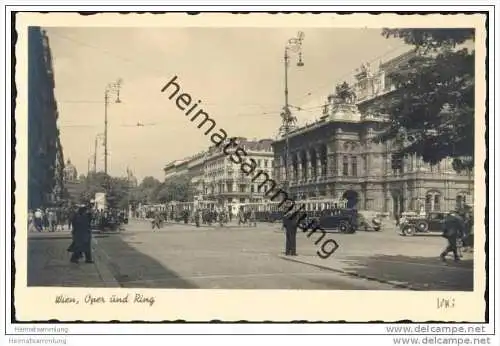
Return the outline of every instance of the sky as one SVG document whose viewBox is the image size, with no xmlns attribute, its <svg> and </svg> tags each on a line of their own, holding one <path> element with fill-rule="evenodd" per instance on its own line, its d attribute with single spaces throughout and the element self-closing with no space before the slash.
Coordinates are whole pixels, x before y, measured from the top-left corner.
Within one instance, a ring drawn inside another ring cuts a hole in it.
<svg viewBox="0 0 500 346">
<path fill-rule="evenodd" d="M 284 70 L 283 55 L 286 42 L 300 30 L 305 34 L 302 46 L 303 67 L 296 67 L 297 56 L 292 54 L 289 75 L 289 103 L 305 110 L 297 113 L 300 125 L 315 120 L 321 115 L 321 106 L 338 83 L 350 78 L 364 61 L 377 65 L 410 49 L 400 39 L 384 39 L 379 29 L 296 28 L 89 28 L 51 27 L 46 29 L 53 57 L 55 80 L 55 93 L 59 111 L 58 123 L 65 160 L 70 159 L 80 173 L 87 173 L 89 157 L 93 157 L 96 134 L 104 133 L 104 91 L 107 85 L 121 78 L 120 103 L 110 103 L 108 107 L 108 170 L 112 176 L 125 176 L 127 167 L 131 169 L 140 182 L 145 176 L 153 176 L 163 181 L 163 168 L 167 163 L 205 150 L 212 143 L 176 106 L 161 89 L 174 75 L 184 92 L 201 101 L 200 106 L 231 136 L 242 136 L 251 139 L 275 138 L 280 124 L 279 112 L 284 103 Z M 104 152 L 101 140 L 97 152 L 97 170 L 104 170 Z M 138 122 L 146 126 L 135 126 Z"/>
</svg>

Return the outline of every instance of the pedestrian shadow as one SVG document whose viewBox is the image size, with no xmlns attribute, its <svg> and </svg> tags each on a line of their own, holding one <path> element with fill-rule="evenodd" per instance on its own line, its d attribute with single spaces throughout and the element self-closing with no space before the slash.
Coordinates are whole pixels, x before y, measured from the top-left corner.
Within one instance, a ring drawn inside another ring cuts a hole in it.
<svg viewBox="0 0 500 346">
<path fill-rule="evenodd" d="M 349 256 L 343 259 L 346 271 L 353 272 L 357 275 L 364 277 L 376 278 L 381 281 L 393 283 L 411 288 L 416 290 L 459 291 L 473 291 L 474 287 L 473 278 L 473 259 L 464 259 L 458 263 L 454 263 L 451 259 L 444 263 L 437 257 L 421 257 L 398 255 L 376 255 L 368 257 L 362 256 Z"/>
<path fill-rule="evenodd" d="M 165 266 L 155 259 L 139 251 L 130 245 L 135 243 L 124 241 L 120 235 L 116 233 L 116 236 L 112 235 L 108 238 L 100 240 L 97 245 L 104 254 L 103 265 L 107 266 L 115 279 L 121 287 L 128 288 L 178 288 L 182 289 L 195 288 L 199 288 L 198 286 L 182 278 L 175 272 Z"/>
</svg>

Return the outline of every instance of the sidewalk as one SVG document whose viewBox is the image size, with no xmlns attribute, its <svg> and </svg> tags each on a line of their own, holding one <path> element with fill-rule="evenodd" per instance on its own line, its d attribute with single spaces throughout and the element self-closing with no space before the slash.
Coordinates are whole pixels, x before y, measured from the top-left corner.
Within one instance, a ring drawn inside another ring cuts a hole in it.
<svg viewBox="0 0 500 346">
<path fill-rule="evenodd" d="M 82 259 L 79 264 L 69 262 L 70 254 L 67 249 L 71 242 L 71 233 L 67 230 L 50 233 L 46 232 L 32 232 L 28 233 L 28 286 L 51 286 L 74 287 L 119 287 L 118 283 L 111 273 L 107 266 L 108 261 L 98 245 L 97 234 L 93 234 L 92 247 L 93 257 L 94 263 L 87 263 Z"/>
</svg>

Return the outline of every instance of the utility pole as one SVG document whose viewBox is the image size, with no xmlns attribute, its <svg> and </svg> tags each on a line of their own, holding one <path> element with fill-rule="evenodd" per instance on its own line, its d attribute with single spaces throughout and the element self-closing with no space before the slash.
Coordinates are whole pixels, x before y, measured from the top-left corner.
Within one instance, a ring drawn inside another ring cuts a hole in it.
<svg viewBox="0 0 500 346">
<path fill-rule="evenodd" d="M 105 157 L 104 170 L 107 177 L 108 171 L 108 109 L 109 99 L 111 94 L 115 94 L 116 98 L 115 103 L 121 103 L 120 96 L 120 91 L 122 80 L 118 79 L 117 81 L 112 83 L 108 84 L 105 90 L 104 101 L 105 101 L 104 120 L 104 155 Z"/>
<path fill-rule="evenodd" d="M 93 165 L 93 169 L 94 173 L 97 173 L 97 152 L 98 136 L 96 136 L 95 139 L 94 152 Z"/>
<path fill-rule="evenodd" d="M 281 130 L 285 138 L 285 152 L 284 167 L 285 165 L 284 173 L 285 177 L 284 182 L 284 188 L 287 189 L 289 184 L 289 174 L 288 170 L 289 162 L 289 133 L 291 128 L 296 121 L 296 118 L 291 114 L 288 95 L 288 73 L 290 56 L 289 55 L 289 51 L 299 54 L 299 60 L 297 64 L 298 68 L 304 66 L 302 59 L 301 47 L 304 36 L 304 32 L 298 32 L 297 37 L 295 38 L 289 39 L 285 47 L 284 58 L 284 65 L 285 69 L 284 82 L 285 105 L 281 114 L 282 122 Z"/>
</svg>

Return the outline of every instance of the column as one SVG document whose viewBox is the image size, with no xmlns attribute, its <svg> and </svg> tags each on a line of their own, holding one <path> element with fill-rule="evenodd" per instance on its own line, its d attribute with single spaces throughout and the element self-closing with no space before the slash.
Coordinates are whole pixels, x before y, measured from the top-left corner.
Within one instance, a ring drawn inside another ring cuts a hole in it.
<svg viewBox="0 0 500 346">
<path fill-rule="evenodd" d="M 306 151 L 306 172 L 308 181 L 310 178 L 311 180 L 312 173 L 312 169 L 311 154 L 308 148 Z"/>
<path fill-rule="evenodd" d="M 327 171 L 326 173 L 328 177 L 331 177 L 336 175 L 335 172 L 335 159 L 334 155 L 330 155 L 326 157 L 327 161 Z"/>
<path fill-rule="evenodd" d="M 322 158 L 321 154 L 322 154 L 321 150 L 321 146 L 319 146 L 315 149 L 316 151 L 316 163 L 317 177 L 323 177 L 322 172 Z"/>
</svg>

